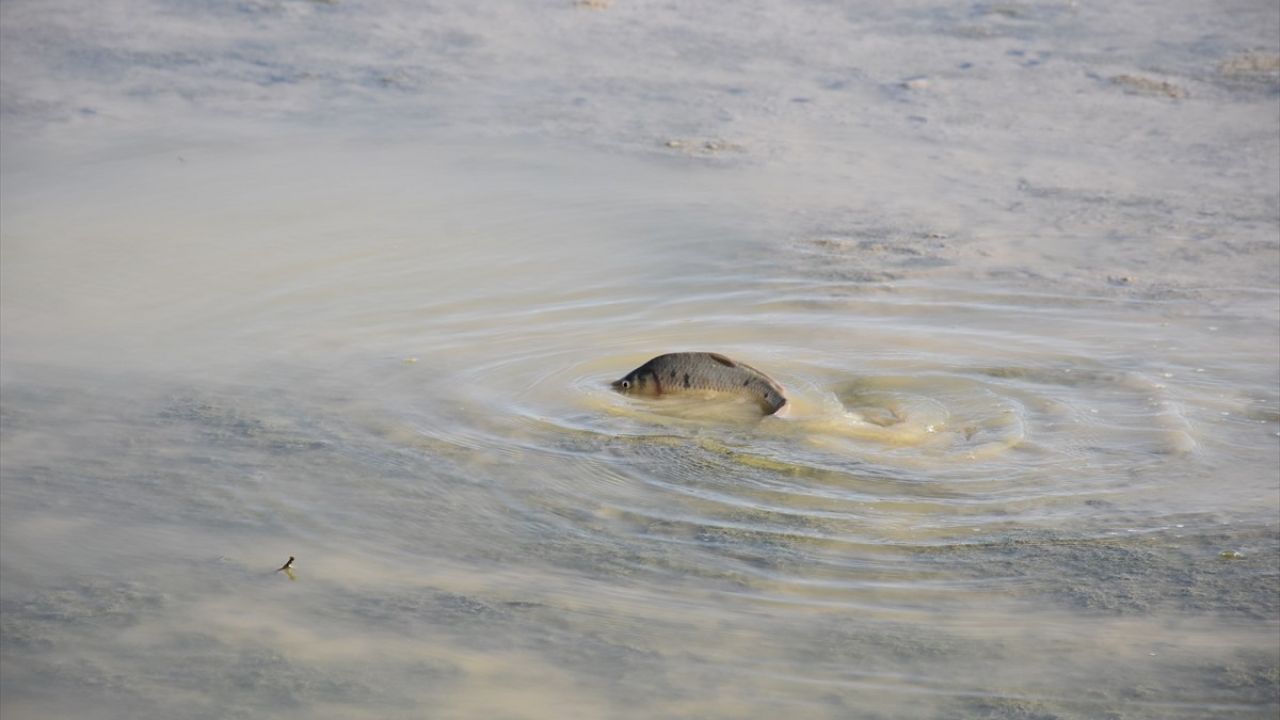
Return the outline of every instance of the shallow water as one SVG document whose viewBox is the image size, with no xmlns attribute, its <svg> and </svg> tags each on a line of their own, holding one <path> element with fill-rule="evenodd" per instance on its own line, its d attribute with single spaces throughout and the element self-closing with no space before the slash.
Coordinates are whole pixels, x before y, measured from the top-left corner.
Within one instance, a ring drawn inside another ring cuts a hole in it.
<svg viewBox="0 0 1280 720">
<path fill-rule="evenodd" d="M 615 717 L 1126 718 L 1273 717 L 1280 705 L 1280 271 L 1277 77 L 1232 59 L 1273 40 L 1245 13 L 1207 20 L 1210 40 L 1108 51 L 1112 17 L 1071 5 L 849 11 L 862 43 L 847 56 L 830 49 L 832 12 L 762 4 L 705 31 L 706 8 L 642 12 L 631 6 L 461 9 L 295 3 L 184 7 L 133 5 L 76 16 L 51 5 L 5 5 L 0 414 L 0 656 L 4 717 Z M 761 418 L 745 403 L 623 398 L 607 385 L 659 351 L 716 350 L 766 370 L 789 390 L 788 415 Z M 1150 73 L 1156 64 L 1190 97 L 1139 96 L 1084 74 Z M 649 56 L 605 59 L 585 78 L 568 70 L 580 45 L 648 48 Z M 1191 35 L 1188 9 L 1115 9 L 1119 17 L 1167 12 L 1165 25 Z M 840 99 L 795 94 L 777 89 L 799 72 Z M 361 31 L 313 58 L 308 42 L 344 38 L 335 22 Z M 881 48 L 882 39 L 919 37 L 942 49 Z M 777 68 L 744 50 L 769 37 Z M 962 91 L 962 60 L 982 72 Z M 371 49 L 417 29 L 418 40 Z M 273 570 L 295 555 L 292 576 Z"/>
</svg>

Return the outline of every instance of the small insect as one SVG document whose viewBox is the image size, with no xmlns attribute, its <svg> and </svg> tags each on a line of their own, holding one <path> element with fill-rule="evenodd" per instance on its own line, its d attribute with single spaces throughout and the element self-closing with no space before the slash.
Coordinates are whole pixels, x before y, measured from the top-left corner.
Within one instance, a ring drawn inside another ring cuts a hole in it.
<svg viewBox="0 0 1280 720">
<path fill-rule="evenodd" d="M 689 392 L 711 391 L 731 394 L 749 398 L 758 403 L 765 414 L 775 414 L 784 407 L 787 401 L 782 387 L 761 371 L 717 353 L 699 352 L 680 352 L 657 356 L 610 385 L 622 394 L 656 396 Z"/>
<path fill-rule="evenodd" d="M 276 572 L 286 571 L 290 570 L 295 560 L 295 556 L 290 556 L 286 562 L 279 568 L 278 568 Z"/>
</svg>

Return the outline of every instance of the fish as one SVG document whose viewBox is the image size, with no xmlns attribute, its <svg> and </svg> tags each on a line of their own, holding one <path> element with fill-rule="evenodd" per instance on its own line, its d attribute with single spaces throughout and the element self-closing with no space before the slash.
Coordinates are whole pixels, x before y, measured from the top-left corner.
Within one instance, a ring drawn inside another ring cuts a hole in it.
<svg viewBox="0 0 1280 720">
<path fill-rule="evenodd" d="M 710 352 L 681 352 L 658 355 L 610 385 L 621 394 L 654 397 L 682 393 L 710 391 L 745 397 L 757 403 L 765 415 L 775 414 L 787 404 L 783 387 L 764 373 L 746 364 L 735 361 L 721 354 Z"/>
</svg>

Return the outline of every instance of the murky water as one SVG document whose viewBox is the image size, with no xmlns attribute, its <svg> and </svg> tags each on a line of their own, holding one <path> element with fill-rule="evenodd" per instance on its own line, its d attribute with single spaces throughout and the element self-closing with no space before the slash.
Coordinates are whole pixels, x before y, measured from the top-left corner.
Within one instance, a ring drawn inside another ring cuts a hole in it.
<svg viewBox="0 0 1280 720">
<path fill-rule="evenodd" d="M 639 718 L 1266 718 L 1280 710 L 1280 195 L 1277 84 L 1245 13 L 1213 30 L 1237 43 L 1159 50 L 1185 97 L 1130 81 L 1092 81 L 1086 105 L 1028 91 L 996 64 L 1049 68 L 1038 81 L 1063 92 L 1089 73 L 1142 72 L 1144 53 L 1103 60 L 1107 21 L 1075 6 L 869 11 L 863 70 L 834 73 L 841 55 L 820 42 L 831 17 L 762 4 L 705 36 L 623 6 L 431 11 L 424 57 L 337 43 L 332 58 L 294 59 L 309 37 L 336 39 L 335 19 L 393 39 L 424 22 L 416 9 L 294 3 L 74 12 L 6 4 L 0 399 L 0 662 L 4 717 Z M 766 370 L 789 390 L 789 414 L 762 418 L 744 403 L 623 398 L 607 385 L 659 351 L 716 350 Z M 602 73 L 637 72 L 623 90 L 598 76 L 569 81 L 572 49 L 549 44 L 587 21 L 603 46 L 650 47 L 650 58 L 604 61 Z M 1030 119 L 1063 112 L 1082 149 L 1064 153 L 1055 123 L 1018 129 L 972 113 L 1020 86 Z M 767 26 L 757 15 L 793 23 L 775 46 L 782 67 L 731 80 L 719 76 Z M 841 100 L 750 103 L 799 68 Z M 924 34 L 944 49 L 877 60 L 875 37 Z M 1155 137 L 1118 139 L 1082 119 L 1115 124 L 1137 112 Z M 96 46 L 48 59 L 69 29 L 93 22 Z M 733 89 L 718 111 L 701 105 L 707 72 Z M 1177 175 L 1147 153 L 1163 141 L 1196 171 Z M 960 93 L 959 61 L 986 68 L 983 83 Z M 549 84 L 584 103 L 538 104 Z M 695 80 L 643 74 L 678 61 Z M 258 49 L 247 38 L 265 28 L 282 44 Z M 547 51 L 545 75 L 526 62 L 530 48 Z M 550 34 L 540 41 L 515 36 L 522 22 Z M 109 30 L 141 18 L 151 36 Z M 215 116 L 172 108 L 170 92 Z M 835 120 L 841 107 L 866 110 L 856 123 Z M 78 82 L 96 77 L 108 89 L 84 95 Z M 247 80 L 240 51 L 261 56 Z M 215 18 L 208 35 L 182 24 Z"/>
</svg>

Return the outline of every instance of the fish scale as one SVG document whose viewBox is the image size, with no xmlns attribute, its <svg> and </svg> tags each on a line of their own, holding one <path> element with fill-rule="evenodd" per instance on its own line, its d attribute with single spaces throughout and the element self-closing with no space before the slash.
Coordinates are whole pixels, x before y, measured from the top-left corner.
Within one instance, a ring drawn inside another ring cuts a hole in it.
<svg viewBox="0 0 1280 720">
<path fill-rule="evenodd" d="M 775 413 L 787 403 L 782 387 L 761 371 L 717 353 L 703 352 L 666 353 L 655 357 L 612 384 L 613 389 L 628 395 L 660 396 L 687 392 L 712 391 L 738 395 L 755 401 L 767 415 Z"/>
</svg>

